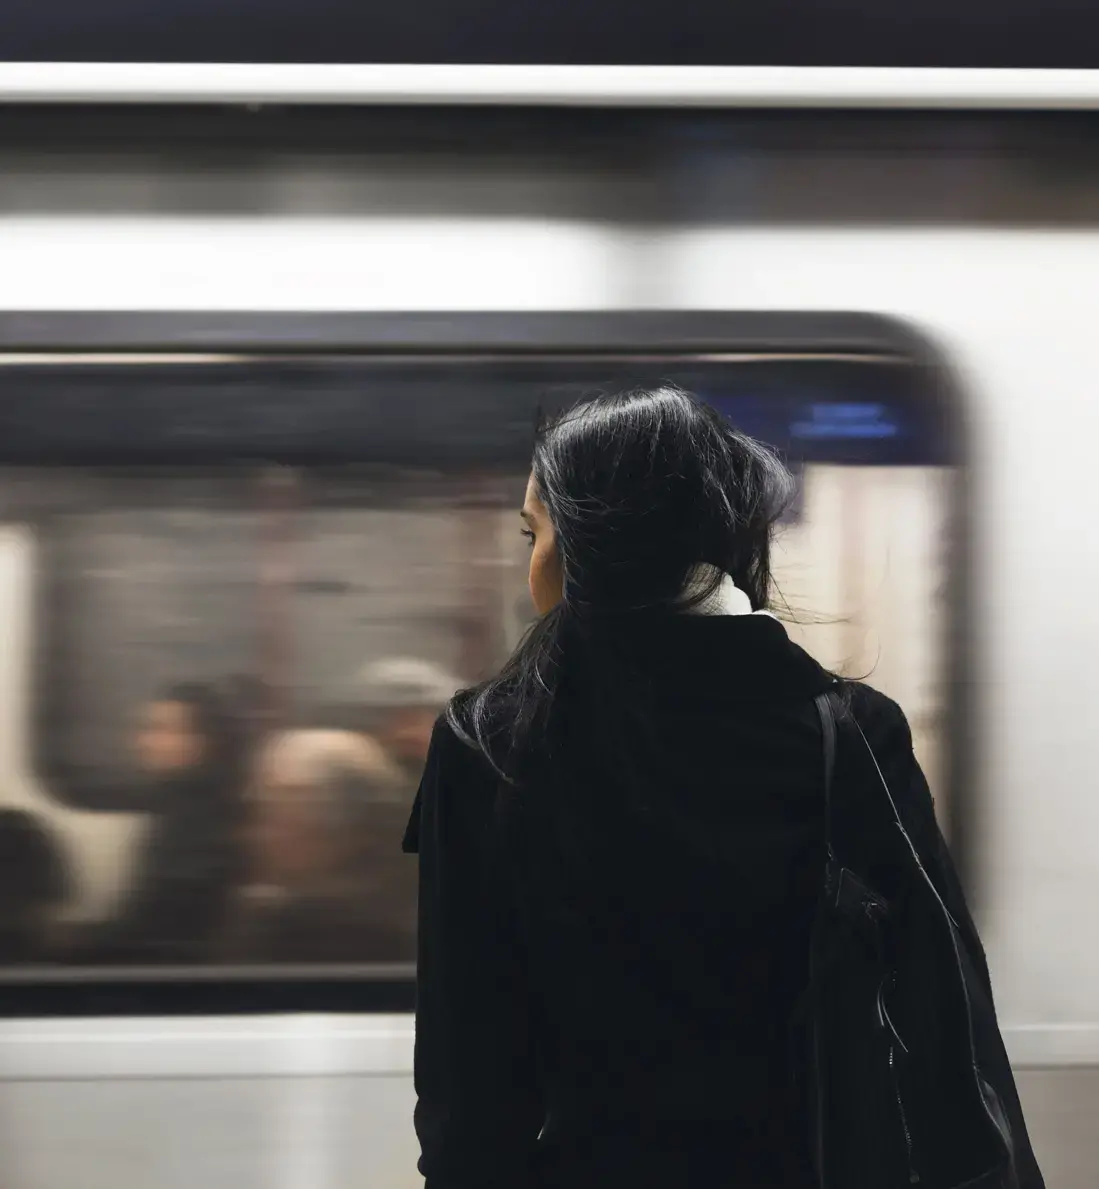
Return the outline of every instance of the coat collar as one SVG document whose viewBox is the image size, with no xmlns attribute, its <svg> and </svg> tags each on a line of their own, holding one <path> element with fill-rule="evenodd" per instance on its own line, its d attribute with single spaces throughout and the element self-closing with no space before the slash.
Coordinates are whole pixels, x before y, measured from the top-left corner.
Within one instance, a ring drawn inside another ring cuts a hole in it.
<svg viewBox="0 0 1099 1189">
<path fill-rule="evenodd" d="M 768 614 L 668 617 L 655 626 L 638 649 L 639 665 L 670 700 L 696 702 L 733 702 L 811 699 L 829 687 L 835 679 L 813 658 L 790 639 L 782 623 Z"/>
<path fill-rule="evenodd" d="M 588 657 L 590 663 L 603 663 L 599 641 L 624 657 L 637 678 L 648 683 L 660 701 L 696 706 L 761 701 L 811 699 L 834 683 L 834 677 L 790 638 L 781 622 L 768 612 L 751 612 L 747 596 L 728 581 L 710 601 L 692 614 L 653 612 L 604 622 L 589 641 L 593 648 Z"/>
<path fill-rule="evenodd" d="M 716 591 L 680 615 L 659 615 L 626 627 L 636 668 L 654 683 L 661 698 L 677 702 L 714 703 L 813 698 L 834 682 L 833 676 L 789 637 L 783 624 L 769 611 L 752 609 L 749 597 L 728 575 L 721 575 Z M 717 572 L 713 566 L 699 565 L 690 575 L 684 589 L 687 596 L 712 582 Z"/>
</svg>

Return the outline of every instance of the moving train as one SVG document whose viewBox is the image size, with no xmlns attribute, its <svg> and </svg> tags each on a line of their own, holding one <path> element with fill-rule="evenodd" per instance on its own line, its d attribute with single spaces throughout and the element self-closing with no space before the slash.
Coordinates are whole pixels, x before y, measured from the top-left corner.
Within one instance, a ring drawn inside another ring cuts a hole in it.
<svg viewBox="0 0 1099 1189">
<path fill-rule="evenodd" d="M 1099 155 L 1095 116 L 998 84 L 973 111 L 981 81 L 931 83 L 891 97 L 837 72 L 810 86 L 798 71 L 756 90 L 734 71 L 699 88 L 580 72 L 519 97 L 498 86 L 472 105 L 476 81 L 410 108 L 412 85 L 320 106 L 265 76 L 262 91 L 109 94 L 112 104 L 79 108 L 91 95 L 19 91 L 0 122 L 0 573 L 0 807 L 35 818 L 66 873 L 39 924 L 44 933 L 110 921 L 126 898 L 152 814 L 98 809 L 90 790 L 131 779 L 133 714 L 164 683 L 250 673 L 281 694 L 281 725 L 375 732 L 387 704 L 360 684 L 371 663 L 409 657 L 469 681 L 504 656 L 528 621 L 516 514 L 535 417 L 592 388 L 670 380 L 692 388 L 784 454 L 800 481 L 779 556 L 780 612 L 813 652 L 902 701 L 982 928 L 1036 1149 L 1052 1188 L 1083 1189 L 1099 1159 L 1099 962 L 1085 940 L 1096 935 L 1099 809 L 1088 788 L 1099 754 L 1091 713 L 1099 654 L 1088 575 L 1099 566 L 1091 498 L 1096 360 L 1092 322 L 1099 295 Z M 6 1189 L 114 1189 L 175 1184 L 292 1189 L 413 1186 L 411 968 L 397 954 L 363 962 L 350 942 L 329 961 L 243 961 L 215 949 L 191 961 L 65 959 L 63 947 L 0 967 L 0 1176 Z"/>
</svg>

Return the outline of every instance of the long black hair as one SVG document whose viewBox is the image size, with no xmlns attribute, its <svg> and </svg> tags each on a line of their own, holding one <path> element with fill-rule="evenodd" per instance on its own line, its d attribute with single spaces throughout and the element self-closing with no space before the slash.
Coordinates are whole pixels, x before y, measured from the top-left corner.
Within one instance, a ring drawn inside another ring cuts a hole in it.
<svg viewBox="0 0 1099 1189">
<path fill-rule="evenodd" d="M 535 622 L 498 676 L 455 697 L 446 718 L 458 736 L 483 753 L 502 777 L 518 784 L 535 754 L 560 759 L 567 731 L 558 712 L 563 682 L 576 673 L 602 718 L 597 725 L 605 752 L 621 752 L 623 722 L 645 717 L 644 696 L 629 665 L 628 650 L 613 647 L 616 623 L 681 612 L 712 598 L 726 574 L 749 596 L 753 609 L 765 609 L 772 595 L 771 533 L 794 493 L 791 475 L 770 449 L 739 431 L 713 408 L 676 387 L 660 387 L 599 396 L 583 401 L 536 433 L 531 476 L 554 529 L 563 575 L 563 598 Z"/>
</svg>

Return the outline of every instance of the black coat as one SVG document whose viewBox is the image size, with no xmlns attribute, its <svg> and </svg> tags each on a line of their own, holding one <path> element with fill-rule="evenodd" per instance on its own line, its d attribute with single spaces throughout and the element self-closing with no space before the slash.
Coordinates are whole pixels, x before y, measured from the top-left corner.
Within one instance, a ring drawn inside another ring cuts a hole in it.
<svg viewBox="0 0 1099 1189">
<path fill-rule="evenodd" d="M 151 824 L 141 847 L 118 916 L 95 928 L 85 942 L 89 960 L 132 962 L 190 962 L 208 960 L 214 940 L 223 927 L 242 865 L 239 837 L 240 809 L 239 791 L 224 774 L 199 767 L 164 776 L 145 789 L 105 789 L 86 794 L 81 807 L 118 812 L 140 812 L 151 815 Z"/>
<path fill-rule="evenodd" d="M 822 736 L 813 701 L 834 680 L 768 617 L 680 617 L 662 619 L 631 643 L 646 683 L 657 691 L 659 714 L 651 738 L 635 741 L 646 765 L 620 786 L 597 775 L 605 760 L 596 737 L 580 728 L 570 736 L 580 754 L 567 783 L 539 797 L 501 784 L 484 758 L 438 724 L 405 846 L 420 854 L 420 918 L 416 1056 L 417 1124 L 427 1189 L 629 1186 L 633 1189 L 725 1185 L 746 1189 L 801 1189 L 814 1184 L 804 1063 L 795 1023 L 806 1000 L 810 942 L 823 868 Z M 984 970 L 984 959 L 938 829 L 904 715 L 895 703 L 864 685 L 848 686 L 854 713 L 878 756 L 911 836 Z M 578 725 L 589 717 L 582 682 L 572 688 Z M 995 1030 L 990 997 L 978 1007 Z"/>
</svg>

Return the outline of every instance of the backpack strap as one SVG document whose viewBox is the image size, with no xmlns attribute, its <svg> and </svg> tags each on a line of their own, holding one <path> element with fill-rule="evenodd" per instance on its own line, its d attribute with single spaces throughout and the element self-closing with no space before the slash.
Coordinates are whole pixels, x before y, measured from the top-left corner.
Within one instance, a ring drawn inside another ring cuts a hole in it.
<svg viewBox="0 0 1099 1189">
<path fill-rule="evenodd" d="M 876 942 L 878 925 L 889 913 L 889 903 L 836 858 L 834 846 L 833 817 L 833 795 L 837 742 L 837 719 L 845 715 L 846 711 L 834 690 L 830 689 L 814 699 L 822 730 L 825 864 L 824 881 L 824 897 L 826 905 L 847 919 L 857 930 Z"/>
<path fill-rule="evenodd" d="M 832 796 L 837 738 L 836 720 L 832 701 L 833 695 L 830 690 L 817 696 L 815 700 L 815 706 L 821 723 L 823 744 L 824 835 L 826 859 L 829 864 L 835 861 L 832 837 Z"/>
<path fill-rule="evenodd" d="M 828 946 L 827 938 L 838 919 L 880 958 L 882 952 L 881 923 L 888 914 L 888 903 L 838 860 L 834 843 L 834 791 L 838 731 L 837 722 L 847 717 L 847 710 L 833 687 L 813 699 L 822 730 L 822 764 L 824 807 L 824 841 L 825 859 L 821 894 L 810 947 L 809 980 L 803 1000 L 794 1013 L 793 1036 L 804 1011 L 808 1013 L 808 1097 L 811 1153 L 818 1189 L 836 1189 L 829 1165 L 829 1142 L 827 1117 L 831 1109 L 828 1090 L 826 1042 L 821 997 L 823 985 L 843 956 L 843 948 Z"/>
</svg>

